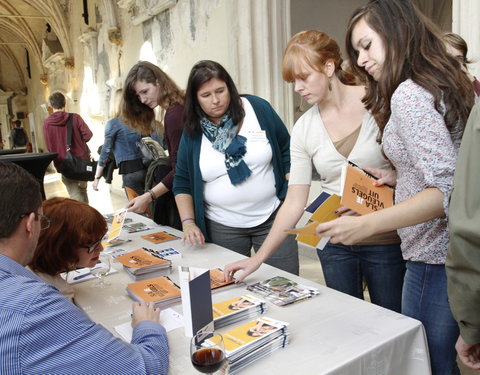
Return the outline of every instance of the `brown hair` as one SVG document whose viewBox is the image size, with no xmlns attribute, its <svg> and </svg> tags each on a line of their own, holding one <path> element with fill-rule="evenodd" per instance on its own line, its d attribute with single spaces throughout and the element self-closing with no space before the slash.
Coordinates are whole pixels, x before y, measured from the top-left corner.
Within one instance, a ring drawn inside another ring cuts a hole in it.
<svg viewBox="0 0 480 375">
<path fill-rule="evenodd" d="M 185 94 L 168 75 L 157 66 L 147 61 L 140 61 L 130 69 L 125 81 L 123 91 L 123 100 L 121 106 L 121 120 L 133 130 L 142 134 L 149 134 L 156 131 L 153 124 L 155 123 L 155 114 L 153 109 L 140 102 L 135 91 L 134 86 L 137 81 L 142 81 L 153 84 L 159 84 L 160 88 L 157 101 L 162 110 L 162 118 L 166 109 L 176 105 L 183 105 Z M 158 125 L 162 130 L 163 124 L 159 123 Z"/>
<path fill-rule="evenodd" d="M 390 104 L 393 93 L 403 81 L 410 79 L 431 93 L 434 98 L 435 109 L 443 115 L 447 127 L 451 133 L 463 130 L 471 108 L 474 102 L 473 86 L 466 75 L 460 68 L 459 62 L 448 53 L 444 44 L 441 31 L 408 0 L 375 0 L 357 9 L 353 14 L 348 25 L 346 37 L 346 47 L 351 67 L 357 75 L 368 81 L 367 91 L 363 101 L 375 118 L 382 133 L 391 113 Z M 364 68 L 357 65 L 357 53 L 352 43 L 352 33 L 355 26 L 361 19 L 365 20 L 368 24 L 379 36 L 383 42 L 385 49 L 385 59 L 380 79 L 376 81 L 366 72 Z M 445 104 L 445 110 L 442 110 L 441 102 Z"/>
<path fill-rule="evenodd" d="M 304 79 L 302 72 L 302 66 L 305 62 L 313 69 L 319 72 L 323 73 L 325 63 L 330 60 L 335 64 L 335 73 L 341 82 L 347 85 L 356 85 L 357 81 L 354 75 L 342 70 L 343 59 L 341 58 L 340 49 L 336 41 L 326 34 L 316 30 L 308 30 L 302 31 L 293 36 L 288 43 L 283 56 L 282 63 L 282 75 L 284 80 L 288 82 L 292 82 L 297 78 Z"/>
<path fill-rule="evenodd" d="M 443 40 L 447 43 L 452 47 L 460 51 L 462 55 L 462 63 L 465 68 L 466 68 L 466 64 L 471 63 L 471 61 L 469 61 L 467 57 L 468 51 L 468 46 L 465 40 L 459 35 L 454 33 L 448 32 L 443 35 Z"/>
<path fill-rule="evenodd" d="M 209 60 L 203 60 L 196 63 L 192 68 L 189 75 L 186 92 L 185 105 L 183 115 L 184 127 L 187 134 L 192 138 L 202 134 L 200 120 L 206 116 L 198 101 L 197 93 L 201 86 L 212 79 L 216 78 L 222 81 L 226 84 L 230 97 L 230 103 L 226 112 L 231 117 L 234 124 L 240 124 L 245 116 L 245 112 L 243 108 L 240 96 L 231 76 L 221 64 L 215 61 Z"/>
<path fill-rule="evenodd" d="M 97 210 L 85 203 L 67 198 L 55 197 L 43 202 L 43 213 L 51 220 L 50 227 L 40 232 L 39 241 L 32 260 L 29 266 L 32 270 L 54 275 L 70 270 L 75 267 L 78 261 L 76 250 L 82 246 L 88 246 L 102 238 L 107 231 L 106 221 L 103 217 Z"/>
</svg>

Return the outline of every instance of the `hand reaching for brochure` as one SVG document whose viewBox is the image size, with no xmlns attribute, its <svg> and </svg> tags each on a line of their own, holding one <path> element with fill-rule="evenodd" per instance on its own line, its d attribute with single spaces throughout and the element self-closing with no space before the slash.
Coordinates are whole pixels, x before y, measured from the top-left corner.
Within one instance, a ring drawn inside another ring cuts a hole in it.
<svg viewBox="0 0 480 375">
<path fill-rule="evenodd" d="M 141 195 L 134 198 L 130 201 L 126 207 L 130 212 L 143 213 L 145 212 L 148 206 L 152 199 L 149 193 L 145 193 Z"/>
<path fill-rule="evenodd" d="M 386 185 L 393 187 L 397 186 L 396 185 L 397 179 L 397 174 L 395 170 L 380 169 L 376 168 L 364 167 L 362 169 L 379 179 L 375 182 L 375 186 L 379 186 Z"/>
<path fill-rule="evenodd" d="M 374 234 L 373 231 L 370 229 L 368 215 L 356 216 L 345 215 L 334 220 L 319 224 L 316 228 L 316 234 L 320 237 L 328 237 L 330 238 L 329 242 L 334 244 L 339 243 L 346 245 L 353 245 Z"/>
<path fill-rule="evenodd" d="M 245 259 L 229 264 L 224 267 L 224 277 L 225 281 L 229 281 L 233 279 L 234 275 L 237 282 L 243 281 L 246 277 L 258 269 L 262 263 L 257 261 L 254 255 L 253 257 Z M 237 273 L 239 271 L 243 271 L 240 276 L 235 276 Z"/>
<path fill-rule="evenodd" d="M 142 301 L 143 302 L 136 302 L 132 304 L 132 328 L 142 321 L 152 321 L 156 323 L 160 323 L 160 313 L 161 309 L 155 306 L 155 304 Z"/>
<path fill-rule="evenodd" d="M 183 234 L 182 243 L 188 245 L 186 246 L 190 246 L 201 245 L 205 243 L 205 239 L 203 234 L 197 225 L 193 222 L 189 222 L 183 226 Z"/>
</svg>

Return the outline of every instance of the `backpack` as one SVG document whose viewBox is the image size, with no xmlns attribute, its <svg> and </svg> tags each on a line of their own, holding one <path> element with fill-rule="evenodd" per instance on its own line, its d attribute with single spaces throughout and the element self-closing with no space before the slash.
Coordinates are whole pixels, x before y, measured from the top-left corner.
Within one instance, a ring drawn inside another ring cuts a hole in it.
<svg viewBox="0 0 480 375">
<path fill-rule="evenodd" d="M 25 132 L 26 131 L 22 128 L 14 128 L 13 141 L 15 146 L 25 146 L 27 143 L 27 138 Z"/>
<path fill-rule="evenodd" d="M 150 137 L 142 137 L 136 144 L 140 151 L 142 155 L 142 160 L 143 164 L 147 167 L 153 160 L 157 160 L 163 157 L 167 157 L 164 148 L 156 141 Z"/>
</svg>

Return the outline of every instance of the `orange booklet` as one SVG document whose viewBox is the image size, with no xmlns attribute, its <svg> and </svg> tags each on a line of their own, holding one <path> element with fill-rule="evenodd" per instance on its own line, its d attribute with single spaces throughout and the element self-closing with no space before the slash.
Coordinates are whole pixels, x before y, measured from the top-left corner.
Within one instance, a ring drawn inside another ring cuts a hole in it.
<svg viewBox="0 0 480 375">
<path fill-rule="evenodd" d="M 210 278 L 211 290 L 215 290 L 222 287 L 229 285 L 235 284 L 235 280 L 233 279 L 230 281 L 224 281 L 224 279 L 223 270 L 222 270 L 218 268 L 216 269 L 210 269 Z"/>
<path fill-rule="evenodd" d="M 286 233 L 293 234 L 297 234 L 296 240 L 313 247 L 318 247 L 320 242 L 322 237 L 318 237 L 315 232 L 316 227 L 321 223 L 333 220 L 339 217 L 339 214 L 335 212 L 341 207 L 340 201 L 340 197 L 334 194 L 332 194 L 316 209 L 310 218 L 306 226 L 301 228 L 288 230 Z M 324 244 L 319 247 L 323 248 Z"/>
<path fill-rule="evenodd" d="M 177 239 L 180 237 L 175 236 L 164 231 L 160 232 L 159 232 L 143 235 L 141 237 L 153 243 L 157 244 L 159 243 Z"/>
<path fill-rule="evenodd" d="M 142 249 L 138 249 L 131 252 L 122 255 L 115 258 L 126 267 L 133 268 L 142 268 L 156 266 L 161 265 L 170 266 L 171 262 L 158 256 L 153 255 L 149 252 Z"/>
<path fill-rule="evenodd" d="M 167 276 L 160 277 L 144 280 L 128 284 L 127 289 L 128 294 L 134 299 L 138 301 L 152 302 L 156 303 L 165 304 L 172 303 L 180 300 L 180 288 Z"/>
<path fill-rule="evenodd" d="M 381 186 L 374 186 L 373 184 L 377 179 L 354 164 L 349 162 L 342 172 L 342 177 L 344 176 L 343 190 L 341 202 L 342 205 L 362 215 L 377 211 L 381 209 L 393 206 L 394 190 L 393 188 L 385 185 Z"/>
</svg>

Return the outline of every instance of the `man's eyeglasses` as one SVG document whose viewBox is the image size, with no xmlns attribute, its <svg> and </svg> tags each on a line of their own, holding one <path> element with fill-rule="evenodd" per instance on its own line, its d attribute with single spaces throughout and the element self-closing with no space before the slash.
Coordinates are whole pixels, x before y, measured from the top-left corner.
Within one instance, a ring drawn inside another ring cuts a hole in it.
<svg viewBox="0 0 480 375">
<path fill-rule="evenodd" d="M 42 214 L 35 212 L 33 212 L 35 215 L 35 217 L 36 219 L 40 218 L 40 224 L 41 230 L 43 230 L 49 228 L 51 221 L 51 219 Z M 21 218 L 21 219 L 27 216 L 32 213 L 32 212 L 28 212 L 30 213 L 25 213 L 20 215 L 19 218 Z"/>
<path fill-rule="evenodd" d="M 87 249 L 87 253 L 92 253 L 101 243 L 102 239 L 101 239 L 90 245 L 85 246 L 81 246 L 81 248 L 85 248 Z"/>
</svg>

